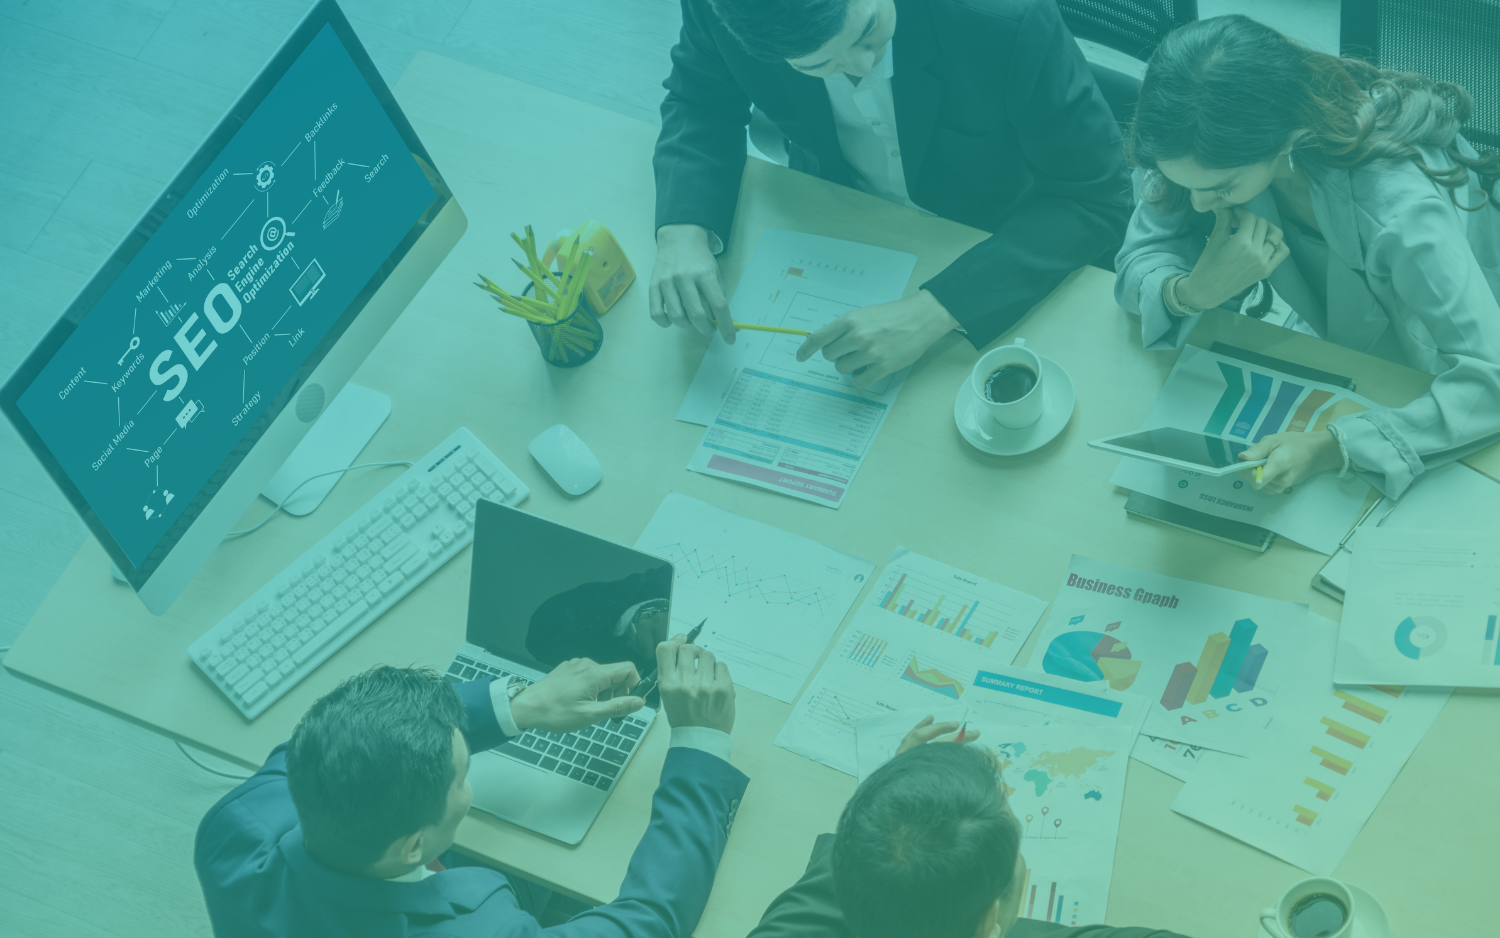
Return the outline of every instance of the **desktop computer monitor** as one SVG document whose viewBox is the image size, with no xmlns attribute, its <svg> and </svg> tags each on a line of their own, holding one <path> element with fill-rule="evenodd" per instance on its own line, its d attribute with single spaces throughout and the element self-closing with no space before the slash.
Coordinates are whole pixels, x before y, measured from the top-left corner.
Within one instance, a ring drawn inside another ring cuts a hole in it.
<svg viewBox="0 0 1500 938">
<path fill-rule="evenodd" d="M 0 391 L 0 405 L 151 612 L 163 614 L 464 232 L 467 220 L 335 1 L 320 0 Z"/>
</svg>

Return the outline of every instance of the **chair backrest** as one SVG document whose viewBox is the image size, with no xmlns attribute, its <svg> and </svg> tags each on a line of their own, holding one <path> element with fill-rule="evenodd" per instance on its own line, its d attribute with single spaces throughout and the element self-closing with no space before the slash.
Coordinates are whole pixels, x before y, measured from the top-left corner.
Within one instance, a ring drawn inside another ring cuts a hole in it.
<svg viewBox="0 0 1500 938">
<path fill-rule="evenodd" d="M 1057 0 L 1063 20 L 1075 37 L 1097 43 L 1146 61 L 1165 36 L 1175 28 L 1198 18 L 1197 0 Z"/>
<path fill-rule="evenodd" d="M 1464 128 L 1465 137 L 1477 147 L 1500 149 L 1500 0 L 1342 0 L 1340 45 L 1342 54 L 1360 56 L 1384 69 L 1419 72 L 1434 80 L 1454 82 L 1466 88 L 1475 100 L 1475 113 Z"/>
</svg>

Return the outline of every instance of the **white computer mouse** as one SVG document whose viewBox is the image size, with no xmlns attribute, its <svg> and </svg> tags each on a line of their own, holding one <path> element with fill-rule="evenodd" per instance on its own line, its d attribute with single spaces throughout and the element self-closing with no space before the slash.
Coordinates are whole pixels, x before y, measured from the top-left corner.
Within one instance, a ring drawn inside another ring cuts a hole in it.
<svg viewBox="0 0 1500 938">
<path fill-rule="evenodd" d="M 577 496 L 589 491 L 599 482 L 602 476 L 601 464 L 574 431 L 564 424 L 556 424 L 539 433 L 529 444 L 529 451 L 534 458 L 566 493 Z"/>
</svg>

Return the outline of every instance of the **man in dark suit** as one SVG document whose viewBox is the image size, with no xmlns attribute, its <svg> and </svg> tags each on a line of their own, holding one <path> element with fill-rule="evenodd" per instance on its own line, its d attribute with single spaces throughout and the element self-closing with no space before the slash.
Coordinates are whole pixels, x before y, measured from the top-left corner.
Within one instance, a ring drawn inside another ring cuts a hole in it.
<svg viewBox="0 0 1500 938">
<path fill-rule="evenodd" d="M 1027 866 L 1019 851 L 1020 829 L 1006 802 L 992 758 L 976 748 L 949 744 L 958 723 L 933 724 L 930 717 L 907 735 L 895 758 L 875 772 L 859 787 L 842 814 L 836 834 L 819 836 L 803 878 L 774 901 L 748 938 L 933 938 L 1182 938 L 1172 933 L 1143 928 L 1071 927 L 1019 918 Z"/>
<path fill-rule="evenodd" d="M 810 335 L 798 353 L 804 359 L 819 351 L 862 387 L 916 360 L 937 338 L 957 328 L 979 349 L 999 336 L 1074 269 L 1097 260 L 1108 266 L 1129 219 L 1129 180 L 1117 125 L 1053 0 L 682 0 L 683 23 L 662 108 L 663 124 L 655 155 L 658 254 L 650 288 L 650 309 L 658 325 L 686 325 L 712 335 L 714 321 L 728 342 L 734 333 L 714 259 L 730 232 L 746 156 L 745 130 L 753 102 L 786 136 L 791 167 L 993 232 L 906 299 L 855 310 Z"/>
<path fill-rule="evenodd" d="M 380 667 L 350 679 L 313 705 L 287 743 L 277 747 L 261 770 L 214 806 L 200 824 L 194 860 L 218 938 L 396 938 L 436 934 L 477 938 L 534 935 L 551 893 L 533 884 L 474 864 L 448 850 L 473 794 L 466 780 L 470 752 L 494 747 L 506 739 L 502 725 L 567 733 L 641 708 L 641 698 L 621 695 L 638 680 L 634 665 L 572 661 L 513 696 L 489 680 L 452 685 L 433 671 Z M 673 733 L 649 824 L 615 901 L 577 914 L 554 930 L 558 935 L 603 938 L 682 938 L 692 933 L 702 914 L 747 778 L 728 763 L 735 694 L 726 666 L 680 636 L 658 647 L 661 699 Z"/>
</svg>

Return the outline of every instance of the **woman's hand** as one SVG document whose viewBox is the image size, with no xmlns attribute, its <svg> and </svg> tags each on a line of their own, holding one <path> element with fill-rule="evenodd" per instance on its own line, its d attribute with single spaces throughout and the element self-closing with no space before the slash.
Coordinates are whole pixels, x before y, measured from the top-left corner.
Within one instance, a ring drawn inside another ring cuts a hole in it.
<svg viewBox="0 0 1500 938">
<path fill-rule="evenodd" d="M 962 725 L 958 722 L 934 723 L 934 716 L 928 715 L 913 728 L 903 739 L 895 755 L 899 755 L 909 750 L 933 741 L 946 742 L 956 742 L 958 733 Z M 967 743 L 976 740 L 979 736 L 979 731 L 965 728 L 963 742 Z"/>
<path fill-rule="evenodd" d="M 865 388 L 881 378 L 913 363 L 938 339 L 960 325 L 931 293 L 923 289 L 909 298 L 853 310 L 807 336 L 797 352 L 797 361 L 805 361 L 821 350 L 824 358 L 834 363 L 838 373 L 850 375 L 856 387 Z"/>
<path fill-rule="evenodd" d="M 1242 207 L 1216 210 L 1215 227 L 1192 272 L 1177 285 L 1177 296 L 1182 303 L 1197 309 L 1216 307 L 1269 276 L 1289 255 L 1281 229 Z M 1232 234 L 1231 226 L 1238 226 Z"/>
<path fill-rule="evenodd" d="M 1342 468 L 1342 455 L 1331 432 L 1311 432 L 1281 433 L 1268 435 L 1239 455 L 1241 460 L 1268 459 L 1261 472 L 1261 482 L 1254 482 L 1254 470 L 1248 470 L 1245 476 L 1258 489 L 1275 494 L 1286 490 L 1317 473 Z"/>
</svg>

